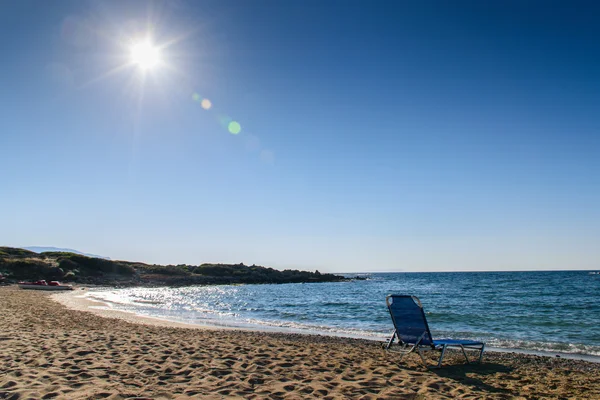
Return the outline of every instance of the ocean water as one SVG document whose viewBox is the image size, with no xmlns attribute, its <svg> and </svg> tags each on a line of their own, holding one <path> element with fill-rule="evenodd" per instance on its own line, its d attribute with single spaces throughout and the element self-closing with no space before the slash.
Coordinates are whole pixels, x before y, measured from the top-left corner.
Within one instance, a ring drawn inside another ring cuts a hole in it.
<svg viewBox="0 0 600 400">
<path fill-rule="evenodd" d="M 259 328 L 265 330 L 314 333 L 380 339 L 388 339 L 393 329 L 384 298 L 389 293 L 417 295 L 422 301 L 434 339 L 447 337 L 482 340 L 492 347 L 501 348 L 570 353 L 600 356 L 600 274 L 593 274 L 587 271 L 553 271 L 546 272 L 400 273 L 362 274 L 367 280 L 334 283 L 200 286 L 169 288 L 92 289 L 85 296 L 104 302 L 110 308 L 169 320 L 206 325 Z"/>
</svg>

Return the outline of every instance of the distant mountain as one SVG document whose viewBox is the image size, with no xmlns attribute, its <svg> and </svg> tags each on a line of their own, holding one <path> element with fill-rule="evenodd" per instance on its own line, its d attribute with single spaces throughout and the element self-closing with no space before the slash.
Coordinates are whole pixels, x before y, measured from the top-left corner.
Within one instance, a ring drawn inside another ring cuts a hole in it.
<svg viewBox="0 0 600 400">
<path fill-rule="evenodd" d="M 22 247 L 22 248 L 36 253 L 51 252 L 68 252 L 95 258 L 99 258 L 109 260 L 111 259 L 108 257 L 102 256 L 86 253 L 81 252 L 76 250 L 64 248 L 51 247 L 35 246 L 28 247 Z"/>
</svg>

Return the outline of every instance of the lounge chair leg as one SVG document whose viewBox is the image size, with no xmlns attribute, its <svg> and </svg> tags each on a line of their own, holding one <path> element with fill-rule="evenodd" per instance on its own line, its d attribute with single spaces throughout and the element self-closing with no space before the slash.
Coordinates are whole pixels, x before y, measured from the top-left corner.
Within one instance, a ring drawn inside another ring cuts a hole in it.
<svg viewBox="0 0 600 400">
<path fill-rule="evenodd" d="M 442 350 L 437 367 L 437 368 L 441 368 L 442 366 L 443 357 L 444 357 L 447 346 L 445 344 L 442 349 Z"/>
<path fill-rule="evenodd" d="M 417 345 L 416 349 L 423 363 L 426 367 L 427 368 L 429 368 L 429 366 L 428 366 L 426 361 L 419 347 Z"/>
<path fill-rule="evenodd" d="M 485 345 L 484 343 L 481 347 L 480 354 L 478 362 L 481 364 L 484 351 Z"/>
<path fill-rule="evenodd" d="M 394 339 L 396 335 L 396 331 L 395 330 L 391 337 L 388 341 L 386 347 L 385 345 L 385 349 L 389 349 L 390 347 L 393 343 Z"/>
<path fill-rule="evenodd" d="M 464 346 L 461 345 L 460 347 L 466 360 L 466 363 L 469 364 L 470 364 L 470 362 L 468 356 L 464 347 Z"/>
</svg>

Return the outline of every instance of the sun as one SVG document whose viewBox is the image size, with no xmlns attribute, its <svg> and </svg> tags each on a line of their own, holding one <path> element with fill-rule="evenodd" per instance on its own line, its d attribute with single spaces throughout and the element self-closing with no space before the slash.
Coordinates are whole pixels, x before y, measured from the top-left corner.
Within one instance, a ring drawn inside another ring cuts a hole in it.
<svg viewBox="0 0 600 400">
<path fill-rule="evenodd" d="M 151 41 L 147 40 L 134 43 L 131 47 L 130 52 L 132 62 L 144 70 L 149 70 L 154 68 L 161 62 L 159 49 L 153 45 Z"/>
</svg>

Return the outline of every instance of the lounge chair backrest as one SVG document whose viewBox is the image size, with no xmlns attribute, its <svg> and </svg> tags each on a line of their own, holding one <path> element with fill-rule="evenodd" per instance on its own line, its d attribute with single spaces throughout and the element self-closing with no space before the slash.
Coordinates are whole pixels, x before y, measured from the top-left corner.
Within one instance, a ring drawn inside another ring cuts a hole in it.
<svg viewBox="0 0 600 400">
<path fill-rule="evenodd" d="M 408 295 L 387 295 L 386 301 L 390 314 L 398 336 L 401 341 L 406 344 L 416 344 L 422 336 L 421 345 L 433 345 L 433 341 L 421 303 L 417 297 Z"/>
</svg>

